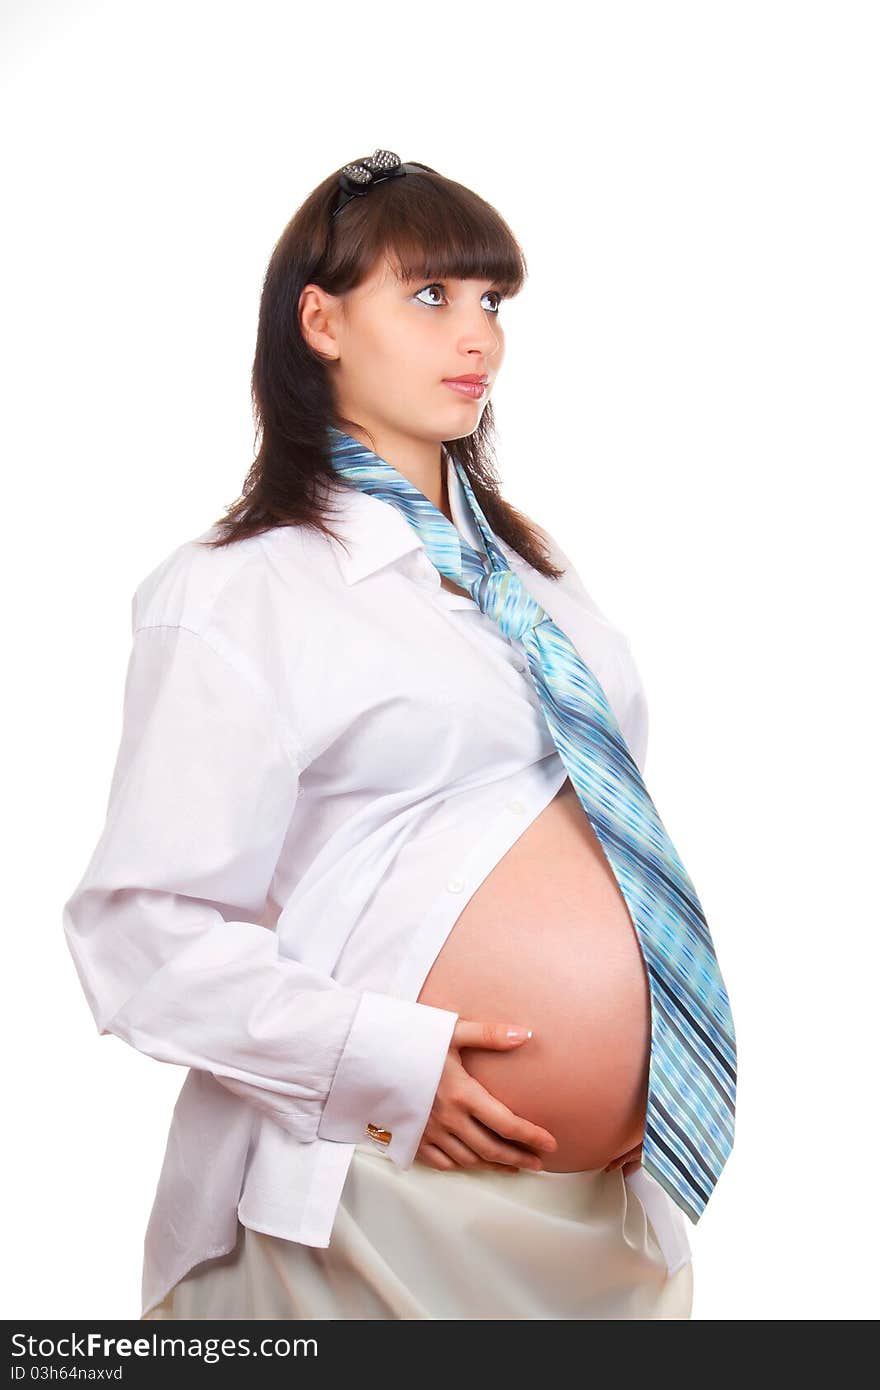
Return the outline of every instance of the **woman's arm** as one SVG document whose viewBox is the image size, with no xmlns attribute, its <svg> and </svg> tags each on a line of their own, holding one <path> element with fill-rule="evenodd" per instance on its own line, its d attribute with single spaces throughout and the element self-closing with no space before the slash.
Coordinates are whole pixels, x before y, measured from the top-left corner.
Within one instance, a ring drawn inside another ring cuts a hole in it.
<svg viewBox="0 0 880 1390">
<path fill-rule="evenodd" d="M 100 1036 L 111 1033 L 157 1060 L 204 1070 L 300 1140 L 363 1141 L 368 1122 L 392 1131 L 387 1153 L 402 1169 L 411 1166 L 430 1112 L 458 1015 L 450 1011 L 339 985 L 332 977 L 279 954 L 277 935 L 259 923 L 282 846 L 296 812 L 301 768 L 293 755 L 270 697 L 238 658 L 234 663 L 193 630 L 173 624 L 141 627 L 135 630 L 125 689 L 122 732 L 102 834 L 82 879 L 62 911 L 66 939 Z"/>
</svg>

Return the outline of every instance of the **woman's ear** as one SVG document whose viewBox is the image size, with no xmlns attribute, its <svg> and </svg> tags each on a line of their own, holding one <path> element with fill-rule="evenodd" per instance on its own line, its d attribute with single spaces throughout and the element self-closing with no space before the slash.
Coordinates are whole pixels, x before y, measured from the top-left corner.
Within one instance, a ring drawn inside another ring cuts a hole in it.
<svg viewBox="0 0 880 1390">
<path fill-rule="evenodd" d="M 310 283 L 303 288 L 299 298 L 298 315 L 301 335 L 312 351 L 324 361 L 337 361 L 340 355 L 336 332 L 339 298 L 329 293 L 317 285 Z"/>
</svg>

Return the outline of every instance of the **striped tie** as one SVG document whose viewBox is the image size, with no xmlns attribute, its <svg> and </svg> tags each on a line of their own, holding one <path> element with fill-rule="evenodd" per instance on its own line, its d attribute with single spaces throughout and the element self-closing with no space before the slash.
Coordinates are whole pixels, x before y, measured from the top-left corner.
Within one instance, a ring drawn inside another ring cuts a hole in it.
<svg viewBox="0 0 880 1390">
<path fill-rule="evenodd" d="M 600 684 L 561 629 L 530 594 L 508 564 L 475 497 L 462 464 L 453 463 L 485 545 L 491 570 L 438 509 L 391 465 L 354 438 L 330 426 L 330 463 L 352 485 L 396 507 L 416 530 L 438 572 L 467 591 L 507 637 L 521 641 L 547 725 L 573 785 L 613 871 L 634 924 L 648 976 L 651 999 L 651 1057 L 641 1164 L 695 1224 L 702 1213 L 733 1146 L 736 1084 L 736 1043 L 732 1014 L 706 920 L 693 885 L 661 821 Z"/>
</svg>

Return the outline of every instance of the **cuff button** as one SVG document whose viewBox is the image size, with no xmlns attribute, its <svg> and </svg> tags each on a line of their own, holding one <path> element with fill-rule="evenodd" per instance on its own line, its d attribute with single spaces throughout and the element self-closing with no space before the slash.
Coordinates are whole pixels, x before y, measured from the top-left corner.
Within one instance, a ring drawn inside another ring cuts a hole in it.
<svg viewBox="0 0 880 1390">
<path fill-rule="evenodd" d="M 376 1142 L 380 1144 L 384 1147 L 390 1143 L 392 1136 L 392 1132 L 377 1125 L 368 1122 L 365 1128 L 368 1136 Z"/>
</svg>

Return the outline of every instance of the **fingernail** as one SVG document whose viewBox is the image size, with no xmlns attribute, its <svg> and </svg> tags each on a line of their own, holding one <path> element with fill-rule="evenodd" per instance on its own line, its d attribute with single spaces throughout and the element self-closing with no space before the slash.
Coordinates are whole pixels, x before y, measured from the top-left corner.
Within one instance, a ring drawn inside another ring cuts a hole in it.
<svg viewBox="0 0 880 1390">
<path fill-rule="evenodd" d="M 533 1030 L 522 1027 L 510 1027 L 507 1031 L 507 1039 L 513 1041 L 531 1038 Z"/>
</svg>

